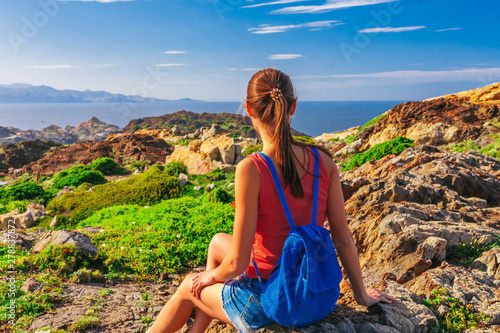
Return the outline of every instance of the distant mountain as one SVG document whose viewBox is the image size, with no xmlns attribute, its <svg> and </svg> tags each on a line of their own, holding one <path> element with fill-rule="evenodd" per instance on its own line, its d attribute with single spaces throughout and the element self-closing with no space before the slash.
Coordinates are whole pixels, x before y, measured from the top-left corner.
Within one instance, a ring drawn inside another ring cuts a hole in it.
<svg viewBox="0 0 500 333">
<path fill-rule="evenodd" d="M 27 84 L 16 83 L 11 85 L 0 85 L 0 103 L 157 103 L 172 102 L 172 100 L 168 100 L 152 98 L 144 98 L 140 96 L 134 96 L 119 94 L 114 94 L 104 91 L 95 91 L 87 90 L 83 91 L 71 90 L 58 90 L 48 86 L 43 85 L 39 86 L 34 86 Z M 178 101 L 196 101 L 188 98 L 185 98 Z"/>
</svg>

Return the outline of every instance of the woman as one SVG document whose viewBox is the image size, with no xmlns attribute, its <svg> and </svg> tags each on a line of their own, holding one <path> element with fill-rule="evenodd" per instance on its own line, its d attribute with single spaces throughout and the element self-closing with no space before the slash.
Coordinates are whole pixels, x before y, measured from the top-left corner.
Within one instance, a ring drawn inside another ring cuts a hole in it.
<svg viewBox="0 0 500 333">
<path fill-rule="evenodd" d="M 258 154 L 252 154 L 239 163 L 236 171 L 235 186 L 236 209 L 233 235 L 217 234 L 212 240 L 209 246 L 206 271 L 199 274 L 189 274 L 163 309 L 148 333 L 159 333 L 176 332 L 186 323 L 194 307 L 198 307 L 195 320 L 189 332 L 204 332 L 213 318 L 232 325 L 241 332 L 250 332 L 271 322 L 260 307 L 260 287 L 251 258 L 254 257 L 263 279 L 267 279 L 278 259 L 290 229 L 267 166 Z M 257 72 L 250 80 L 247 90 L 246 110 L 263 142 L 263 152 L 271 158 L 281 179 L 288 204 L 297 226 L 309 223 L 311 214 L 313 176 L 311 172 L 314 159 L 309 145 L 294 141 L 292 137 L 290 123 L 297 104 L 293 86 L 289 76 L 278 70 L 269 68 Z M 330 225 L 332 239 L 352 287 L 355 299 L 361 305 L 369 306 L 380 301 L 389 303 L 396 299 L 381 290 L 364 287 L 356 246 L 346 220 L 343 197 L 338 169 L 329 152 L 324 148 L 317 146 L 320 153 L 320 178 L 319 183 L 318 224 L 322 226 L 327 218 Z"/>
</svg>

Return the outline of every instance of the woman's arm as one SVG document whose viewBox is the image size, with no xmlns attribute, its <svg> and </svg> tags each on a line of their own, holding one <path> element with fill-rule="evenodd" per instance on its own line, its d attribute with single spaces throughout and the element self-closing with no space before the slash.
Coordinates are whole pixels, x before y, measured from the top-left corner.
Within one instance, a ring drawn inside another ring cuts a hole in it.
<svg viewBox="0 0 500 333">
<path fill-rule="evenodd" d="M 377 289 L 370 288 L 365 289 L 356 246 L 352 233 L 348 226 L 345 211 L 344 201 L 339 172 L 335 162 L 330 158 L 326 158 L 326 153 L 323 159 L 328 170 L 331 170 L 331 178 L 327 206 L 327 214 L 330 227 L 330 233 L 337 252 L 350 282 L 356 302 L 362 305 L 369 306 L 379 301 L 390 302 L 396 299 Z"/>
<path fill-rule="evenodd" d="M 237 277 L 246 270 L 249 264 L 252 247 L 257 225 L 259 192 L 261 187 L 260 180 L 260 176 L 257 168 L 251 158 L 246 158 L 238 164 L 235 175 L 235 190 L 236 212 L 233 230 L 233 235 L 231 248 L 228 254 L 217 268 L 211 271 L 205 272 L 197 275 L 194 280 L 192 292 L 198 297 L 204 287 L 211 285 L 219 281 L 225 281 Z"/>
</svg>

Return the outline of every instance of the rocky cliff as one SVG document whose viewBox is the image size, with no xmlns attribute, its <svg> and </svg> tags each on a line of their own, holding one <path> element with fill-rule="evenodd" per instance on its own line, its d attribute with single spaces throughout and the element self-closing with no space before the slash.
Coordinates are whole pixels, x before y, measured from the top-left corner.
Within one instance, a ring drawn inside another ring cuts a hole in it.
<svg viewBox="0 0 500 333">
<path fill-rule="evenodd" d="M 122 132 L 120 128 L 114 125 L 108 124 L 101 121 L 97 117 L 92 117 L 89 121 L 82 123 L 75 127 L 69 125 L 64 128 L 51 124 L 51 125 L 41 130 L 34 130 L 32 129 L 25 131 L 12 127 L 0 127 L 0 145 L 31 140 L 45 140 L 63 144 L 71 144 L 81 140 L 103 140 L 112 133 L 117 133 Z"/>
</svg>

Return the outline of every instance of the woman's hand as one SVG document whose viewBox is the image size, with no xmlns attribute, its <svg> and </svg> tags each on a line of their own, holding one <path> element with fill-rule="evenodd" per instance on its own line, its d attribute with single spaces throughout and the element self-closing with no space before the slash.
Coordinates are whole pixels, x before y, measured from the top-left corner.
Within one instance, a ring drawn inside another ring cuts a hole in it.
<svg viewBox="0 0 500 333">
<path fill-rule="evenodd" d="M 364 306 L 368 307 L 378 302 L 393 303 L 391 302 L 396 300 L 396 298 L 378 289 L 373 288 L 370 288 L 366 289 L 366 294 L 364 298 L 360 300 L 356 299 L 357 303 Z"/>
<path fill-rule="evenodd" d="M 214 277 L 214 270 L 210 270 L 212 271 L 206 271 L 202 273 L 197 274 L 193 279 L 193 283 L 192 287 L 191 292 L 198 300 L 200 299 L 201 291 L 206 287 L 214 284 L 217 282 Z"/>
</svg>

